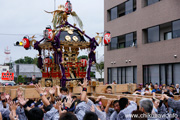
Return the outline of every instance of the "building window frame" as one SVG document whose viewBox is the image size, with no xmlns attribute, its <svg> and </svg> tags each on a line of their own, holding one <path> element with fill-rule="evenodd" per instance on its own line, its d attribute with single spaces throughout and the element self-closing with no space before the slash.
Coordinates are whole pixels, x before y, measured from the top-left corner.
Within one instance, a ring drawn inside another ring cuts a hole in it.
<svg viewBox="0 0 180 120">
<path fill-rule="evenodd" d="M 172 30 L 172 39 L 178 38 L 180 37 L 174 37 L 174 31 L 173 22 L 180 21 L 180 19 L 176 19 L 178 20 L 175 20 L 171 22 Z"/>
<path fill-rule="evenodd" d="M 115 50 L 119 49 L 132 47 L 137 46 L 137 32 L 135 31 L 136 32 L 131 32 L 126 34 L 114 37 L 112 37 L 110 44 L 108 46 L 108 50 Z M 133 34 L 133 39 L 130 41 L 134 41 L 133 42 L 131 46 L 126 46 L 126 35 L 128 35 L 129 34 Z M 113 38 L 117 38 L 117 41 L 116 48 L 112 48 L 112 40 Z M 120 39 L 121 37 L 124 38 L 124 41 L 120 42 Z M 121 45 L 125 45 L 123 47 L 119 46 Z"/>
<path fill-rule="evenodd" d="M 153 26 L 146 29 L 147 31 L 147 38 L 146 43 L 155 43 L 153 42 L 147 42 L 149 41 L 148 38 L 149 38 L 148 29 L 155 27 L 158 27 L 159 29 L 159 40 L 154 42 L 160 42 L 160 25 L 155 25 L 157 26 Z"/>
<path fill-rule="evenodd" d="M 169 32 L 165 32 L 164 35 L 164 40 L 169 40 L 173 39 L 173 35 L 172 37 L 173 33 L 172 31 L 167 31 Z M 169 33 L 171 33 L 171 38 L 169 39 L 166 38 L 166 35 Z"/>
<path fill-rule="evenodd" d="M 135 67 L 137 70 L 137 67 L 138 66 L 127 66 L 125 67 L 109 67 L 107 68 L 108 72 L 107 76 L 108 80 L 107 78 L 107 83 L 111 84 L 113 82 L 112 78 L 112 69 L 115 68 L 117 69 L 117 80 L 116 78 L 117 82 L 117 83 L 124 84 L 127 83 L 127 77 L 126 74 L 127 76 L 126 69 L 128 67 L 132 67 L 132 76 L 133 74 L 132 79 L 133 83 L 137 82 L 135 81 L 135 77 L 138 77 L 136 76 L 135 76 Z M 121 82 L 119 79 L 119 73 L 118 75 L 119 71 L 120 69 L 121 71 L 120 75 L 121 73 Z M 123 70 L 124 68 L 125 75 L 126 76 L 123 76 Z M 124 79 L 124 82 L 126 83 L 123 83 L 123 77 L 124 77 L 125 81 Z M 111 74 L 109 73 L 110 71 L 111 73 Z M 137 71 L 136 69 L 136 73 Z M 136 79 L 137 81 L 137 78 Z"/>
<path fill-rule="evenodd" d="M 143 84 L 144 86 L 147 82 L 148 83 L 152 82 L 150 78 L 149 80 L 149 77 L 147 77 L 147 81 L 145 78 L 145 68 L 147 71 L 147 76 L 149 76 L 150 72 L 149 74 L 149 71 L 150 66 L 153 66 L 158 65 L 159 69 L 159 82 L 158 80 L 159 84 L 163 85 L 162 84 L 170 85 L 171 84 L 178 84 L 176 83 L 175 82 L 174 73 L 174 69 L 175 65 L 180 64 L 180 63 L 168 63 L 166 64 L 157 64 L 147 65 L 143 65 Z M 162 74 L 161 67 L 162 66 L 164 66 L 165 72 L 165 77 L 164 80 L 165 78 L 164 82 L 166 83 L 162 83 L 161 74 Z M 168 69 L 168 66 L 172 66 L 170 71 L 171 77 L 171 81 L 169 84 L 168 78 L 168 73 L 169 75 L 168 71 L 169 73 Z"/>
<path fill-rule="evenodd" d="M 151 4 L 148 4 L 148 1 L 150 0 L 143 0 L 143 4 L 144 2 L 143 7 L 145 7 L 150 6 L 157 3 L 161 1 L 161 0 L 158 1 Z"/>
<path fill-rule="evenodd" d="M 128 13 L 126 13 L 126 3 L 130 1 L 131 0 L 128 0 L 124 2 L 119 4 L 120 5 L 117 5 L 107 10 L 107 18 L 108 16 L 107 20 L 108 22 L 114 20 L 114 19 L 111 19 L 111 10 L 116 7 L 117 7 L 117 18 L 114 18 L 116 19 L 120 17 L 124 16 L 131 13 L 135 12 L 137 8 L 137 0 L 132 0 L 132 12 Z M 124 4 L 124 13 L 123 11 L 121 16 L 119 13 L 119 7 L 122 5 Z"/>
</svg>

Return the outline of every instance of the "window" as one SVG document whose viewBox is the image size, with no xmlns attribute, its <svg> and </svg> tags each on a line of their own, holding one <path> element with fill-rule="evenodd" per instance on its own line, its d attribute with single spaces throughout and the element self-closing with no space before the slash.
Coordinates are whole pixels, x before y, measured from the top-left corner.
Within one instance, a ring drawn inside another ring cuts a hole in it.
<svg viewBox="0 0 180 120">
<path fill-rule="evenodd" d="M 127 67 L 126 70 L 126 83 L 133 83 L 133 67 Z"/>
<path fill-rule="evenodd" d="M 136 9 L 136 0 L 127 0 L 127 1 L 112 8 L 108 10 L 107 15 L 108 13 L 108 21 L 114 20 L 115 19 L 119 17 L 121 17 L 130 13 L 134 12 Z"/>
<path fill-rule="evenodd" d="M 159 85 L 159 65 L 154 65 L 150 66 L 144 66 L 144 84 L 147 83 L 148 83 L 152 82 L 153 84 L 158 83 Z"/>
<path fill-rule="evenodd" d="M 112 49 L 110 50 L 117 49 L 117 45 L 118 39 L 119 38 L 115 37 L 111 39 L 110 47 L 111 45 L 110 49 Z"/>
<path fill-rule="evenodd" d="M 159 65 L 153 65 L 155 66 L 150 66 L 149 69 L 150 80 L 153 84 L 158 83 L 159 85 Z"/>
<path fill-rule="evenodd" d="M 143 30 L 143 42 L 145 43 L 149 43 L 161 41 L 168 40 L 175 38 L 180 37 L 180 20 L 176 20 L 178 21 L 164 23 L 160 25 L 153 27 L 148 28 Z"/>
<path fill-rule="evenodd" d="M 148 41 L 146 42 L 150 43 L 159 41 L 159 37 L 160 39 L 159 34 L 159 26 L 154 26 L 156 27 L 152 27 L 147 29 L 148 35 Z"/>
<path fill-rule="evenodd" d="M 116 83 L 120 84 L 131 83 L 136 83 L 137 79 L 137 67 L 121 67 L 117 68 L 108 68 L 108 83 L 112 83 L 115 79 Z"/>
<path fill-rule="evenodd" d="M 133 83 L 137 83 L 137 67 L 133 67 Z"/>
<path fill-rule="evenodd" d="M 169 85 L 173 83 L 174 84 L 180 84 L 180 73 L 179 75 L 180 67 L 180 63 L 176 64 L 167 64 L 157 65 L 153 65 L 143 66 L 143 73 L 144 79 L 143 77 L 144 84 L 147 83 L 148 83 L 152 82 L 153 84 L 157 83 L 163 85 L 161 84 L 165 84 Z"/>
<path fill-rule="evenodd" d="M 111 84 L 112 82 L 112 78 L 111 80 L 112 75 L 111 77 L 112 73 L 111 69 L 108 69 L 108 84 Z"/>
<path fill-rule="evenodd" d="M 174 76 L 173 74 L 174 78 L 173 76 L 174 80 L 174 84 L 180 84 L 180 73 L 179 75 L 180 68 L 180 64 L 174 64 L 173 68 L 173 72 Z"/>
<path fill-rule="evenodd" d="M 133 33 L 129 33 L 131 34 L 126 34 L 126 45 L 124 46 L 128 47 L 131 47 L 133 44 Z"/>
<path fill-rule="evenodd" d="M 117 68 L 112 68 L 112 83 L 114 80 L 117 84 Z"/>
<path fill-rule="evenodd" d="M 125 4 L 125 14 L 129 14 L 129 13 L 133 12 L 133 0 L 128 0 Z"/>
<path fill-rule="evenodd" d="M 147 5 L 150 5 L 160 1 L 161 0 L 147 0 Z"/>
<path fill-rule="evenodd" d="M 160 41 L 172 39 L 172 22 L 168 22 L 168 23 L 161 24 L 160 27 Z"/>
<path fill-rule="evenodd" d="M 117 7 L 115 7 L 111 9 L 110 12 L 110 20 L 113 20 L 117 18 Z"/>
<path fill-rule="evenodd" d="M 165 69 L 165 65 L 161 65 L 160 68 L 160 83 L 161 85 L 166 83 L 166 74 L 165 71 L 166 73 Z"/>
<path fill-rule="evenodd" d="M 147 6 L 154 4 L 160 1 L 161 0 L 143 0 L 143 5 L 144 7 Z"/>
<path fill-rule="evenodd" d="M 121 35 L 123 36 L 119 36 L 118 39 L 118 48 L 125 48 L 125 35 Z"/>
<path fill-rule="evenodd" d="M 164 35 L 164 40 L 167 40 L 172 39 L 172 32 L 166 32 Z"/>
<path fill-rule="evenodd" d="M 118 79 L 117 84 L 121 84 L 122 82 L 122 75 L 121 68 L 118 68 L 118 77 L 117 81 Z"/>
<path fill-rule="evenodd" d="M 121 17 L 125 15 L 125 3 L 121 3 L 123 4 L 118 5 L 118 17 Z"/>
<path fill-rule="evenodd" d="M 126 68 L 121 68 L 122 72 L 122 76 L 121 74 L 122 78 L 122 84 L 125 84 L 126 82 Z"/>
<path fill-rule="evenodd" d="M 111 41 L 110 46 L 110 50 L 118 49 L 130 47 L 136 46 L 136 32 L 132 32 L 132 33 L 127 34 L 112 38 Z"/>
<path fill-rule="evenodd" d="M 172 21 L 173 33 L 173 38 L 177 38 L 180 37 L 180 20 L 178 20 L 173 22 Z"/>
<path fill-rule="evenodd" d="M 173 65 L 170 64 L 166 65 L 166 75 L 167 79 L 166 77 L 167 81 L 166 79 L 166 84 L 170 85 L 172 82 L 172 66 Z"/>
</svg>

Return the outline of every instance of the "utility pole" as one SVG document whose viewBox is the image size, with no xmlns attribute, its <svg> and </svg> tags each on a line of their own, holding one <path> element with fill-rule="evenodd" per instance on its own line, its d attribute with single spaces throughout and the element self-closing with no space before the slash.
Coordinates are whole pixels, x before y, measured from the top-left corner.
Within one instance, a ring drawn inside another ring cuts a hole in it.
<svg viewBox="0 0 180 120">
<path fill-rule="evenodd" d="M 56 0 L 54 0 L 54 12 L 56 9 Z"/>
</svg>

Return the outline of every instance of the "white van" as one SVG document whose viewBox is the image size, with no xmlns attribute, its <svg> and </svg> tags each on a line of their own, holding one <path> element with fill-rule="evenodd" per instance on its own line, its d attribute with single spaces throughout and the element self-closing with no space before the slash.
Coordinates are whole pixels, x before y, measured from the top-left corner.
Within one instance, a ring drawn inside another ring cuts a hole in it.
<svg viewBox="0 0 180 120">
<path fill-rule="evenodd" d="M 9 81 L 1 80 L 0 78 L 0 83 L 4 85 L 8 84 L 7 83 L 11 85 L 11 86 L 15 86 L 13 85 L 17 84 L 13 81 Z"/>
</svg>

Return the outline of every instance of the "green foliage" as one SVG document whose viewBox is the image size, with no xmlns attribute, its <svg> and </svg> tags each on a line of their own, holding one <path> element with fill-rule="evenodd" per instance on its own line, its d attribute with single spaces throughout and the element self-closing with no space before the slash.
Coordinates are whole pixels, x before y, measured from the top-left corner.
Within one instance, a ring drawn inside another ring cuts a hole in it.
<svg viewBox="0 0 180 120">
<path fill-rule="evenodd" d="M 38 58 L 34 58 L 33 60 L 33 64 L 36 64 L 38 67 Z"/>
<path fill-rule="evenodd" d="M 26 56 L 22 59 L 23 58 L 21 58 L 15 61 L 15 63 L 20 64 L 36 64 L 37 66 L 38 62 L 38 58 L 34 58 L 34 59 L 30 57 Z"/>
<path fill-rule="evenodd" d="M 94 72 L 90 72 L 90 77 L 94 77 L 95 79 L 95 75 Z"/>
<path fill-rule="evenodd" d="M 15 63 L 24 63 L 24 59 L 21 58 L 17 60 L 16 59 Z"/>
<path fill-rule="evenodd" d="M 25 81 L 23 76 L 21 75 L 19 75 L 17 80 L 16 83 L 24 83 Z"/>
<path fill-rule="evenodd" d="M 101 75 L 101 80 L 102 78 L 102 73 L 104 70 L 104 62 L 99 62 L 101 63 L 96 63 L 96 68 L 97 72 Z"/>
<path fill-rule="evenodd" d="M 24 62 L 25 64 L 29 64 L 33 63 L 33 58 L 26 56 L 24 58 Z"/>
</svg>

